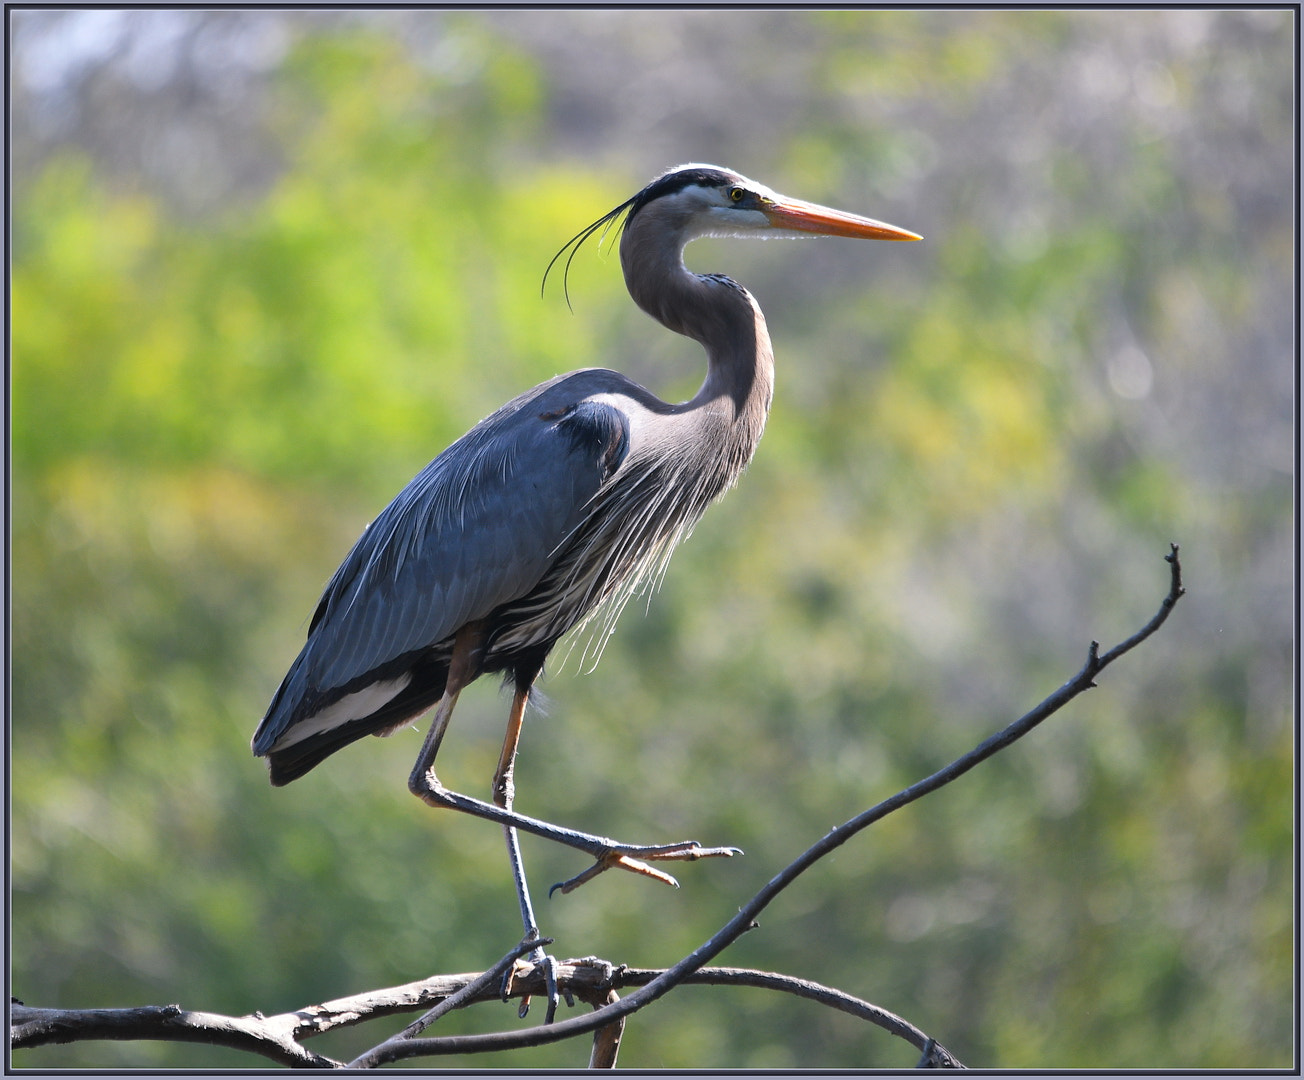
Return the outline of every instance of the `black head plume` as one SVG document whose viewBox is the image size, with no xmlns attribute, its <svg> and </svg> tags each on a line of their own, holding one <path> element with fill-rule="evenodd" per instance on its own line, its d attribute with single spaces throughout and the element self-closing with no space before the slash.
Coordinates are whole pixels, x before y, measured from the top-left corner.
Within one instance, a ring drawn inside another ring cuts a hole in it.
<svg viewBox="0 0 1304 1080">
<path fill-rule="evenodd" d="M 610 228 L 614 224 L 632 207 L 639 196 L 637 195 L 607 213 L 570 239 L 553 257 L 545 270 L 541 284 L 541 296 L 545 293 L 548 276 L 561 256 L 566 255 L 563 271 L 563 292 L 568 308 L 573 311 L 569 296 L 568 285 L 569 269 L 572 261 L 581 246 L 596 232 L 602 229 L 602 236 L 598 240 L 599 246 Z M 628 218 L 617 225 L 617 239 L 623 230 Z"/>
<path fill-rule="evenodd" d="M 613 241 L 618 239 L 635 215 L 645 206 L 656 199 L 668 196 L 691 186 L 716 187 L 744 182 L 744 178 L 727 170 L 707 165 L 683 165 L 673 167 L 661 174 L 635 195 L 616 207 L 574 236 L 553 257 L 545 271 L 541 285 L 541 296 L 546 288 L 547 279 L 553 267 L 562 256 L 566 255 L 563 271 L 563 291 L 568 306 L 572 311 L 568 290 L 568 278 L 571 262 L 584 242 L 600 230 L 599 246 L 612 226 L 617 227 Z"/>
</svg>

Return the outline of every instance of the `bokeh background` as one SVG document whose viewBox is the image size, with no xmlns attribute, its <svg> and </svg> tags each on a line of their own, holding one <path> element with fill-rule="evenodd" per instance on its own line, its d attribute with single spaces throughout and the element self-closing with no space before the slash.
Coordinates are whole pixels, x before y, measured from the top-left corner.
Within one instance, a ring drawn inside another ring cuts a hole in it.
<svg viewBox="0 0 1304 1080">
<path fill-rule="evenodd" d="M 693 836 L 746 849 L 745 858 L 682 867 L 678 892 L 616 873 L 542 906 L 557 954 L 666 966 L 705 939 L 772 875 L 830 827 L 965 751 L 1077 672 L 1093 637 L 1110 646 L 1148 620 L 1168 587 L 1167 544 L 1180 542 L 1189 592 L 1164 631 L 1033 736 L 944 791 L 882 823 L 804 876 L 720 962 L 779 971 L 832 985 L 905 1015 L 976 1067 L 1289 1067 L 1293 1046 L 1294 13 L 1242 11 L 29 11 L 12 13 L 12 991 L 30 1005 L 77 1007 L 172 1002 L 218 1012 L 275 1011 L 495 961 L 520 935 L 500 834 L 488 823 L 430 812 L 404 789 L 419 733 L 359 743 L 286 789 L 272 790 L 247 740 L 302 639 L 319 591 L 362 527 L 432 455 L 505 399 L 561 370 L 613 366 L 678 401 L 703 375 L 698 348 L 650 323 L 625 296 L 616 258 L 582 251 L 570 275 L 573 312 L 541 273 L 560 244 L 666 166 L 691 159 L 725 164 L 790 194 L 878 217 L 924 234 L 921 245 L 697 243 L 688 264 L 740 278 L 767 311 L 779 364 L 775 412 L 752 469 L 681 550 L 649 608 L 632 605 L 591 675 L 562 647 L 522 743 L 517 805 L 531 814 L 643 843 Z M 750 989 L 682 988 L 630 1022 L 620 1057 L 625 1067 L 906 1067 L 916 1054 L 876 1029 L 812 1004 Z M 439 768 L 460 791 L 487 793 L 507 704 L 487 680 L 463 698 Z M 18 1053 L 20 1067 L 258 1067 L 258 1059 L 207 1047 L 102 1042 Z M 588 1047 L 574 1042 L 437 1067 L 577 1067 Z M 578 854 L 524 839 L 536 889 L 581 870 Z M 515 1006 L 482 1006 L 442 1022 L 447 1032 L 515 1027 Z M 342 1057 L 382 1037 L 376 1025 L 313 1044 Z"/>
</svg>

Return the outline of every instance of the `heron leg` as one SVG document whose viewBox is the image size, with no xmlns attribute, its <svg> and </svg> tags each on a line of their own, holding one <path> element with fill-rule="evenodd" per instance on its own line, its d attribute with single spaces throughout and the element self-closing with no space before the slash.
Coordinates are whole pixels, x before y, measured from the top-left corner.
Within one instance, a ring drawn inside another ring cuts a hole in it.
<svg viewBox="0 0 1304 1080">
<path fill-rule="evenodd" d="M 409 789 L 431 807 L 454 809 L 584 851 L 595 859 L 595 864 L 583 873 L 553 888 L 568 892 L 609 868 L 618 868 L 635 872 L 677 887 L 674 877 L 648 865 L 644 860 L 687 860 L 742 854 L 734 847 L 705 848 L 695 840 L 663 845 L 629 845 L 607 838 L 562 827 L 515 812 L 507 805 L 486 802 L 445 789 L 434 771 L 434 761 L 461 690 L 479 675 L 484 656 L 485 630 L 483 623 L 469 623 L 456 636 L 443 695 L 409 779 Z M 515 750 L 515 740 L 504 747 L 503 759 L 509 763 L 503 774 L 503 793 L 510 791 L 510 766 Z M 514 732 L 519 737 L 519 717 Z"/>
<path fill-rule="evenodd" d="M 461 690 L 478 677 L 483 659 L 485 639 L 483 624 L 472 622 L 463 627 L 454 639 L 454 645 L 444 691 L 409 779 L 409 789 L 432 806 L 448 805 L 437 798 L 437 793 L 444 790 L 434 772 L 434 762 Z"/>
<path fill-rule="evenodd" d="M 493 799 L 495 804 L 511 812 L 514 799 L 514 765 L 526 707 L 533 679 L 525 682 L 518 678 L 501 755 L 493 780 Z M 509 824 L 503 824 L 509 860 L 517 891 L 526 938 L 540 936 L 530 896 L 516 828 Z M 546 982 L 548 1001 L 545 1023 L 553 1023 L 559 999 L 556 975 L 556 960 L 539 946 L 529 957 L 530 962 L 542 968 Z M 522 1000 L 518 1013 L 523 1020 L 528 1012 L 531 999 L 527 994 Z M 509 996 L 513 974 L 510 970 L 504 978 L 504 997 Z"/>
</svg>

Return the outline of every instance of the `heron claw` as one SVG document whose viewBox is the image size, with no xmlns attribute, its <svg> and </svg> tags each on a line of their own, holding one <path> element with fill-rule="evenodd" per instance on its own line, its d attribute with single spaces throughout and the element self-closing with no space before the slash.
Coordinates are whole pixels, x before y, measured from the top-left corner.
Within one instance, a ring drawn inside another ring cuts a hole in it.
<svg viewBox="0 0 1304 1080">
<path fill-rule="evenodd" d="M 500 986 L 500 998 L 505 1003 L 511 998 L 517 977 L 532 967 L 531 962 L 519 957 L 504 974 Z"/>
<path fill-rule="evenodd" d="M 710 857 L 730 857 L 743 854 L 741 849 L 734 847 L 703 848 L 696 840 L 673 844 L 609 848 L 599 855 L 593 865 L 571 879 L 554 884 L 549 890 L 549 898 L 558 891 L 565 895 L 608 869 L 618 868 L 653 878 L 675 888 L 680 886 L 674 877 L 642 860 L 692 861 Z M 641 855 L 642 859 L 631 857 L 634 853 Z"/>
<path fill-rule="evenodd" d="M 554 1022 L 560 998 L 557 974 L 558 970 L 558 963 L 554 957 L 539 950 L 537 955 L 527 959 L 518 959 L 504 975 L 501 986 L 501 999 L 505 1002 L 509 1000 L 515 987 L 516 980 L 530 975 L 537 968 L 542 970 L 544 976 L 546 997 L 548 1002 L 544 1024 L 550 1024 Z M 517 1016 L 521 1019 L 526 1019 L 532 1000 L 532 995 L 523 993 Z M 572 1002 L 568 993 L 568 1004 Z"/>
</svg>

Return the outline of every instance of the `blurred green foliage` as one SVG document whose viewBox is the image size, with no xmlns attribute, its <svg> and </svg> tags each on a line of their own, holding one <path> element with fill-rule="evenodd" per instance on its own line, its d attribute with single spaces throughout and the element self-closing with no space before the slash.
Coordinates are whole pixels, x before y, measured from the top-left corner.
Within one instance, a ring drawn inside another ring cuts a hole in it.
<svg viewBox="0 0 1304 1080">
<path fill-rule="evenodd" d="M 756 889 L 828 828 L 965 751 L 1077 671 L 1091 637 L 1112 645 L 1149 618 L 1167 587 L 1166 542 L 1181 540 L 1191 593 L 1162 633 L 1031 738 L 945 791 L 889 819 L 806 874 L 721 961 L 811 977 L 905 1014 L 973 1066 L 1280 1068 L 1292 1063 L 1291 467 L 1288 454 L 1290 363 L 1290 174 L 1258 159 L 1289 134 L 1290 36 L 1228 14 L 1204 52 L 1158 17 L 1135 24 L 1079 13 L 809 12 L 788 16 L 815 71 L 806 106 L 736 166 L 777 187 L 923 231 L 924 245 L 694 245 L 689 265 L 724 262 L 767 307 L 779 360 L 777 407 L 753 469 L 683 548 L 647 611 L 633 603 L 591 676 L 562 645 L 522 746 L 517 805 L 535 815 L 640 842 L 695 837 L 745 848 L 746 858 L 683 867 L 677 893 L 617 874 L 542 906 L 558 954 L 666 966 L 708 937 Z M 554 249 L 666 160 L 609 162 L 548 157 L 537 143 L 565 80 L 508 20 L 450 14 L 445 64 L 426 62 L 391 24 L 305 29 L 274 72 L 265 117 L 286 159 L 269 189 L 196 221 L 144 186 L 116 182 L 75 145 L 55 151 L 14 194 L 12 294 L 12 990 L 30 1005 L 105 1007 L 178 1001 L 193 1009 L 268 1013 L 496 960 L 520 934 L 497 828 L 428 811 L 402 785 L 420 740 L 413 731 L 355 746 L 290 787 L 272 791 L 247 739 L 301 640 L 318 590 L 365 523 L 431 455 L 512 394 L 559 371 L 600 363 L 628 371 L 671 397 L 691 394 L 701 359 L 632 309 L 613 260 L 580 253 L 568 281 L 576 312 L 539 279 Z M 620 1057 L 626 1067 L 904 1067 L 913 1053 L 849 1017 L 756 991 L 684 988 L 630 1021 Z M 495 764 L 506 702 L 488 685 L 466 694 L 439 765 L 449 785 L 483 794 Z M 102 1042 L 19 1053 L 25 1067 L 250 1067 L 247 1056 L 193 1046 Z M 588 1051 L 566 1044 L 435 1067 L 577 1067 Z M 525 839 L 535 891 L 582 868 L 576 855 Z M 515 1007 L 483 1007 L 440 1021 L 450 1033 L 514 1026 Z M 341 1057 L 381 1038 L 373 1025 L 313 1043 Z M 1242 152 L 1236 184 L 1202 155 L 1210 138 Z M 1132 72 L 1134 94 L 1103 95 L 1111 62 Z M 1240 78 L 1253 108 L 1215 105 Z M 1155 128 L 1156 100 L 1189 127 Z"/>
</svg>

